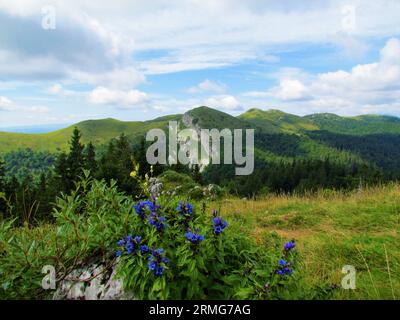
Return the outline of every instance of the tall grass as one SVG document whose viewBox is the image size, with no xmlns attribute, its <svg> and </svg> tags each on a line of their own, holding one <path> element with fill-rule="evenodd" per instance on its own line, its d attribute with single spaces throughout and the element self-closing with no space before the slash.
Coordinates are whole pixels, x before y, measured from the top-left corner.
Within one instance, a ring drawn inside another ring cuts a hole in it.
<svg viewBox="0 0 400 320">
<path fill-rule="evenodd" d="M 337 299 L 395 299 L 400 296 L 400 250 L 398 245 L 400 238 L 399 234 L 400 226 L 400 184 L 393 183 L 386 185 L 359 189 L 351 192 L 329 191 L 322 190 L 315 193 L 303 195 L 269 195 L 257 200 L 248 200 L 232 198 L 212 203 L 211 206 L 219 207 L 242 225 L 243 232 L 256 237 L 260 245 L 269 237 L 294 238 L 297 242 L 304 260 L 303 271 L 308 283 L 317 285 L 325 281 L 340 285 L 343 276 L 341 272 L 343 265 L 354 265 L 357 271 L 356 290 L 338 290 L 333 297 Z"/>
</svg>

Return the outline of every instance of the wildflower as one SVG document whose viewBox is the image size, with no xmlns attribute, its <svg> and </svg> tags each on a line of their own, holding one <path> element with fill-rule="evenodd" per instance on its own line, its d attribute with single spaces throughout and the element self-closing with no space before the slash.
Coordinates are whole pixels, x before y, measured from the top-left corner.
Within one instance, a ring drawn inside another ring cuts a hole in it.
<svg viewBox="0 0 400 320">
<path fill-rule="evenodd" d="M 152 271 L 154 271 L 156 269 L 157 263 L 155 261 L 151 261 L 150 263 L 149 261 L 148 267 L 149 265 L 149 270 Z"/>
<path fill-rule="evenodd" d="M 295 244 L 294 240 L 292 240 L 290 241 L 286 243 L 285 242 L 284 249 L 287 253 L 288 252 L 292 249 L 295 248 L 296 244 Z"/>
<path fill-rule="evenodd" d="M 192 205 L 188 202 L 185 204 L 184 204 L 181 202 L 179 202 L 179 204 L 177 208 L 176 209 L 177 212 L 182 215 L 187 217 L 192 215 L 193 211 L 193 205 Z"/>
<path fill-rule="evenodd" d="M 162 276 L 164 272 L 164 268 L 162 266 L 158 266 L 154 271 L 154 275 L 157 276 Z"/>
<path fill-rule="evenodd" d="M 276 273 L 282 276 L 288 275 L 292 275 L 293 274 L 293 270 L 289 267 L 293 264 L 290 262 L 288 262 L 282 258 L 279 260 L 278 267 L 278 271 L 277 269 Z"/>
<path fill-rule="evenodd" d="M 185 235 L 186 239 L 190 241 L 192 244 L 196 245 L 200 243 L 200 242 L 204 240 L 204 235 L 200 235 L 200 234 L 188 231 Z"/>
<path fill-rule="evenodd" d="M 165 224 L 166 218 L 157 214 L 158 213 L 153 212 L 149 217 L 149 224 L 152 225 L 160 232 L 164 229 L 165 229 L 167 225 Z"/>
<path fill-rule="evenodd" d="M 132 243 L 131 241 L 127 243 L 126 248 L 126 253 L 129 254 L 133 253 L 134 249 L 134 246 L 133 241 Z"/>
<path fill-rule="evenodd" d="M 142 255 L 148 252 L 149 251 L 149 247 L 147 245 L 143 245 L 139 247 L 139 251 L 141 255 L 142 253 Z"/>
<path fill-rule="evenodd" d="M 146 206 L 145 202 L 141 202 L 138 204 L 134 204 L 134 208 L 136 213 L 142 220 L 145 219 L 146 215 L 145 217 L 145 212 Z"/>
<path fill-rule="evenodd" d="M 227 222 L 222 220 L 222 217 L 216 217 L 216 211 L 213 213 L 214 217 L 212 218 L 213 224 L 213 232 L 216 236 L 217 235 L 221 234 L 224 229 L 228 226 L 228 224 Z"/>
<path fill-rule="evenodd" d="M 121 255 L 121 251 L 119 249 L 116 253 L 116 257 L 122 256 Z"/>
<path fill-rule="evenodd" d="M 137 215 L 143 220 L 146 218 L 146 208 L 148 208 L 151 213 L 156 212 L 161 207 L 154 202 L 150 200 L 146 200 L 141 202 L 137 204 L 134 204 L 134 208 Z"/>
<path fill-rule="evenodd" d="M 156 250 L 150 250 L 151 254 L 148 265 L 150 271 L 152 271 L 155 276 L 162 276 L 165 270 L 165 266 L 168 265 L 169 261 L 167 258 L 163 257 L 164 250 L 163 249 L 160 249 Z"/>
<path fill-rule="evenodd" d="M 128 254 L 134 254 L 136 250 L 138 250 L 140 242 L 142 241 L 142 237 L 138 236 L 134 237 L 132 235 L 128 235 L 128 236 L 123 239 L 122 239 L 117 242 L 118 246 L 119 246 L 126 250 L 124 251 Z M 122 254 L 123 250 L 122 249 L 117 251 L 117 256 L 119 256 Z"/>
<path fill-rule="evenodd" d="M 284 259 L 280 259 L 279 262 L 279 266 L 282 267 L 287 265 L 287 263 Z"/>
</svg>

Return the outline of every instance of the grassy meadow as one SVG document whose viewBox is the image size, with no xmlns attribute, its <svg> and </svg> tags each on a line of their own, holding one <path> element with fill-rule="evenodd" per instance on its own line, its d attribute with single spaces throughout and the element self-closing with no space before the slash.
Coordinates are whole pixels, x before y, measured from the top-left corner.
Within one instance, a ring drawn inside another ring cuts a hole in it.
<svg viewBox="0 0 400 320">
<path fill-rule="evenodd" d="M 259 245 L 267 245 L 270 239 L 277 237 L 285 239 L 295 239 L 302 258 L 301 272 L 306 283 L 318 286 L 319 283 L 328 282 L 339 285 L 344 275 L 341 271 L 344 265 L 353 265 L 357 270 L 356 290 L 337 290 L 333 296 L 334 299 L 400 299 L 400 253 L 399 249 L 400 211 L 400 185 L 393 184 L 386 186 L 354 191 L 347 194 L 340 192 L 321 192 L 315 195 L 303 196 L 270 196 L 257 200 L 248 200 L 233 198 L 214 203 L 213 206 L 220 207 L 230 221 L 241 224 L 243 231 L 250 237 L 254 237 Z"/>
</svg>

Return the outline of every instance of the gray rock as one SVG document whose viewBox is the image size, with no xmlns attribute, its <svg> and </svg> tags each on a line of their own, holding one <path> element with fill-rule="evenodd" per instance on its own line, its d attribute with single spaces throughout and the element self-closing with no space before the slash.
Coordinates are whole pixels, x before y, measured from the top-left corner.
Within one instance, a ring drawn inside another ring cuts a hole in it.
<svg viewBox="0 0 400 320">
<path fill-rule="evenodd" d="M 100 263 L 93 263 L 86 266 L 76 269 L 66 276 L 65 279 L 58 284 L 57 289 L 53 296 L 53 300 L 121 300 L 134 299 L 133 295 L 123 291 L 123 284 L 121 280 L 116 278 L 117 262 L 111 270 L 104 270 L 104 265 Z"/>
</svg>

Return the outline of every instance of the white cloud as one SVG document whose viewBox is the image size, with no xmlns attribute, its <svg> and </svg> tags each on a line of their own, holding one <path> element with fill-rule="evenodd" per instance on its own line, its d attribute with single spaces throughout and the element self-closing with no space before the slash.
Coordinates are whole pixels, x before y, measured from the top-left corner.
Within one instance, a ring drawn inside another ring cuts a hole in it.
<svg viewBox="0 0 400 320">
<path fill-rule="evenodd" d="M 49 88 L 48 87 L 48 92 L 54 94 L 61 94 L 64 90 L 62 86 L 63 85 L 58 84 L 54 84 L 54 85 Z"/>
<path fill-rule="evenodd" d="M 168 112 L 171 110 L 169 107 L 162 105 L 153 105 L 155 106 L 151 106 L 153 107 L 151 108 L 155 110 L 163 113 Z"/>
<path fill-rule="evenodd" d="M 194 94 L 199 93 L 210 92 L 220 94 L 224 93 L 226 91 L 227 87 L 226 85 L 220 82 L 211 81 L 208 79 L 206 79 L 197 85 L 188 89 L 188 92 Z"/>
<path fill-rule="evenodd" d="M 340 55 L 345 58 L 355 59 L 359 59 L 364 57 L 369 50 L 370 49 L 366 42 L 348 33 L 340 32 L 330 37 L 330 40 L 336 45 L 339 50 Z"/>
<path fill-rule="evenodd" d="M 287 70 L 277 74 L 279 85 L 268 90 L 259 92 L 248 92 L 243 95 L 246 97 L 263 99 L 269 98 L 274 104 L 288 106 L 295 104 L 296 111 L 305 113 L 316 112 L 334 112 L 342 114 L 355 114 L 367 111 L 385 113 L 384 107 L 393 114 L 399 114 L 400 110 L 400 40 L 392 37 L 380 51 L 380 59 L 374 63 L 356 65 L 349 71 L 341 70 L 313 75 L 302 72 L 287 72 Z"/>
<path fill-rule="evenodd" d="M 106 72 L 101 72 L 91 73 L 73 70 L 70 74 L 70 77 L 82 83 L 98 86 L 104 86 L 121 89 L 127 90 L 132 88 L 136 86 L 141 83 L 145 82 L 145 76 L 132 67 L 128 67 L 124 68 L 119 68 Z"/>
<path fill-rule="evenodd" d="M 220 96 L 216 96 L 208 98 L 205 102 L 205 105 L 219 109 L 227 110 L 232 111 L 236 111 L 243 110 L 242 106 L 236 98 L 230 95 L 222 95 Z"/>
<path fill-rule="evenodd" d="M 284 79 L 280 81 L 279 86 L 274 88 L 270 90 L 270 95 L 277 99 L 285 101 L 295 101 L 308 99 L 309 97 L 308 89 L 306 87 L 301 81 L 297 80 L 288 79 Z"/>
<path fill-rule="evenodd" d="M 89 101 L 94 104 L 101 104 L 118 105 L 121 107 L 128 107 L 142 104 L 148 100 L 147 94 L 138 90 L 128 90 L 130 91 L 115 90 L 103 87 L 97 87 L 91 92 L 89 97 Z"/>
<path fill-rule="evenodd" d="M 344 71 L 342 70 L 320 74 L 315 82 L 311 84 L 311 89 L 316 90 L 321 94 L 330 95 L 335 93 L 339 96 L 352 98 L 363 102 L 365 98 L 370 99 L 372 95 L 383 98 L 386 94 L 400 89 L 400 39 L 391 38 L 380 52 L 380 60 L 374 63 L 358 65 L 352 68 L 351 71 Z"/>
<path fill-rule="evenodd" d="M 50 112 L 50 108 L 43 106 L 26 106 L 18 105 L 14 102 L 6 97 L 2 96 L 0 96 L 0 111 L 11 111 L 16 112 L 14 111 L 28 113 L 37 113 L 41 114 Z"/>
<path fill-rule="evenodd" d="M 9 111 L 13 109 L 14 107 L 14 106 L 13 102 L 9 99 L 3 96 L 0 96 L 0 111 Z"/>
</svg>

